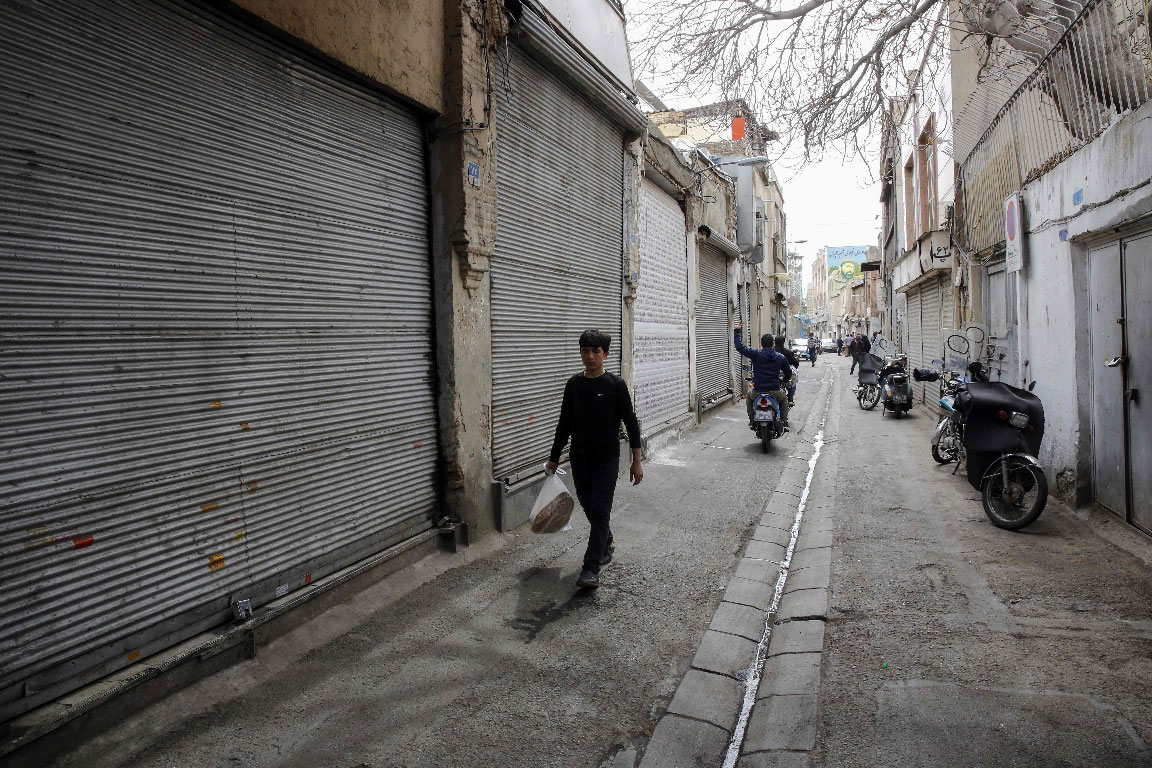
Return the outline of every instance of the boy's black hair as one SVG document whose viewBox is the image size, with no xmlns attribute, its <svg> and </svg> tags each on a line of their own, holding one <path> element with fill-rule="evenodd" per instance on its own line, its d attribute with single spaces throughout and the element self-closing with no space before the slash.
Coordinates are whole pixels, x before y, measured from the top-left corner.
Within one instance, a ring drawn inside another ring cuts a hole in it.
<svg viewBox="0 0 1152 768">
<path fill-rule="evenodd" d="M 580 348 L 586 347 L 593 348 L 599 347 L 606 355 L 609 352 L 611 343 L 611 336 L 596 329 L 588 329 L 581 334 L 579 341 Z"/>
<path fill-rule="evenodd" d="M 774 343 L 772 334 L 765 334 L 761 336 L 761 348 L 771 348 Z"/>
<path fill-rule="evenodd" d="M 785 348 L 786 340 L 784 335 L 776 335 L 775 338 L 775 346 L 778 348 Z"/>
</svg>

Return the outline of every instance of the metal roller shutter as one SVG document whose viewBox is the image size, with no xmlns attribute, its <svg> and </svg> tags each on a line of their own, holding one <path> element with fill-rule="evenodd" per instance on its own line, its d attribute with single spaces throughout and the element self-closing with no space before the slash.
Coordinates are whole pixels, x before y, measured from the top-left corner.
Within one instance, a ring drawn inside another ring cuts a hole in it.
<svg viewBox="0 0 1152 768">
<path fill-rule="evenodd" d="M 634 304 L 634 349 L 636 410 L 645 431 L 661 423 L 687 414 L 690 409 L 688 279 L 684 213 L 676 201 L 650 182 L 644 181 L 641 188 L 642 212 L 640 230 L 640 276 Z"/>
<path fill-rule="evenodd" d="M 940 364 L 934 361 L 942 359 L 941 332 L 941 299 L 940 284 L 938 280 L 930 280 L 923 285 L 920 292 L 922 325 L 921 333 L 922 337 L 921 367 L 935 368 Z M 924 401 L 930 411 L 939 411 L 938 403 L 939 384 L 924 384 Z"/>
<path fill-rule="evenodd" d="M 699 270 L 700 288 L 696 322 L 696 359 L 698 395 L 702 404 L 706 405 L 723 394 L 731 392 L 731 359 L 732 349 L 727 278 L 728 263 L 726 256 L 703 244 L 699 250 Z"/>
<path fill-rule="evenodd" d="M 925 367 L 923 363 L 921 301 L 920 291 L 915 289 L 906 293 L 906 306 L 905 319 L 908 336 L 908 342 L 907 353 L 910 367 L 915 368 Z M 925 383 L 913 381 L 913 388 L 917 402 L 924 402 L 926 387 Z"/>
<path fill-rule="evenodd" d="M 187 3 L 80 0 L 40 5 L 6 3 L 0 13 L 0 358 L 4 429 L 0 430 L 0 583 L 0 714 L 10 715 L 224 620 L 235 598 L 261 603 L 429 526 L 434 506 L 437 433 L 431 373 L 430 269 L 422 129 L 413 114 L 221 14 Z"/>
<path fill-rule="evenodd" d="M 614 338 L 605 369 L 620 372 L 623 235 L 623 133 L 580 95 L 513 44 L 506 82 L 495 87 L 499 171 L 498 232 L 491 268 L 493 399 L 493 462 L 496 478 L 503 478 L 546 461 L 554 434 L 566 379 L 582 369 L 577 343 L 582 330 L 598 327 Z"/>
</svg>

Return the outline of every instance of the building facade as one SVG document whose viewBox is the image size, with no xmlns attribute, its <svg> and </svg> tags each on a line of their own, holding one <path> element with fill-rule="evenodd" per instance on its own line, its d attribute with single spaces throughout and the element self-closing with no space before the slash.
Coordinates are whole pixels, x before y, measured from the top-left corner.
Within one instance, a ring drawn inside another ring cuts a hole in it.
<svg viewBox="0 0 1152 768">
<path fill-rule="evenodd" d="M 1152 486 L 1144 469 L 1152 459 L 1152 408 L 1140 398 L 1152 381 L 1152 359 L 1147 352 L 1152 320 L 1143 268 L 1152 252 L 1152 83 L 1146 66 L 1152 52 L 1142 4 L 1119 2 L 1042 3 L 1025 10 L 1051 18 L 1051 31 L 1035 40 L 1013 35 L 956 51 L 953 57 L 959 178 L 957 241 L 962 248 L 963 322 L 988 328 L 982 356 L 1004 382 L 1034 389 L 1044 402 L 1047 422 L 1040 458 L 1055 492 L 1073 503 L 1097 504 L 1145 531 L 1152 531 Z"/>
<path fill-rule="evenodd" d="M 3 172 L 0 261 L 0 390 L 6 403 L 0 517 L 5 593 L 0 630 L 0 722 L 232 619 L 237 604 L 256 609 L 299 597 L 346 567 L 429 551 L 440 539 L 513 527 L 524 519 L 552 438 L 564 380 L 580 368 L 576 339 L 584 327 L 599 327 L 615 337 L 608 367 L 640 390 L 649 422 L 693 416 L 699 404 L 696 370 L 714 364 L 694 350 L 700 251 L 721 251 L 725 270 L 738 255 L 730 180 L 712 169 L 680 168 L 671 194 L 647 177 L 646 118 L 635 104 L 622 9 L 614 0 L 581 3 L 578 15 L 564 1 L 363 3 L 334 7 L 305 2 L 174 0 L 147 4 L 113 1 L 7 9 L 0 60 L 15 86 L 1 93 L 0 168 Z M 724 314 L 723 390 L 738 391 Z M 730 309 L 725 277 L 720 310 Z"/>
</svg>

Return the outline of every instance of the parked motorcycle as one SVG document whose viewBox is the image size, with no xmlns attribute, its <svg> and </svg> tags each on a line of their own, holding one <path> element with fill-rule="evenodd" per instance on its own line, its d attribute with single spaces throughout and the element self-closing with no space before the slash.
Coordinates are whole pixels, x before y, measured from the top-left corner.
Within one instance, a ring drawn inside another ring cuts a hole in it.
<svg viewBox="0 0 1152 768">
<path fill-rule="evenodd" d="M 878 403 L 881 397 L 879 373 L 883 368 L 882 361 L 870 353 L 864 353 L 860 359 L 856 396 L 861 409 L 866 410 L 872 410 Z"/>
<path fill-rule="evenodd" d="M 911 410 L 914 400 L 913 392 L 906 369 L 907 363 L 907 356 L 900 354 L 886 360 L 885 365 L 879 374 L 881 391 L 884 407 L 882 412 L 891 411 L 898 417 Z"/>
<path fill-rule="evenodd" d="M 1044 412 L 1041 400 L 1030 391 L 1011 386 L 1002 382 L 990 382 L 985 368 L 980 362 L 969 365 L 970 382 L 958 377 L 947 379 L 941 403 L 949 413 L 942 421 L 933 437 L 933 458 L 942 463 L 954 460 L 965 463 L 969 483 L 980 492 L 984 511 L 994 525 L 1009 530 L 1019 530 L 1034 522 L 1041 514 L 1046 504 L 1048 488 L 1046 476 L 1037 459 L 1044 432 Z M 917 369 L 912 374 L 918 381 L 938 381 L 942 376 L 941 372 Z"/>
<path fill-rule="evenodd" d="M 963 448 L 962 443 L 960 415 L 954 408 L 956 394 L 967 384 L 966 380 L 955 372 L 948 371 L 941 374 L 933 374 L 936 378 L 916 379 L 927 381 L 941 380 L 941 395 L 939 401 L 945 413 L 933 434 L 931 448 L 933 459 L 939 463 L 944 464 L 959 460 Z M 914 378 L 922 371 L 914 371 Z"/>
</svg>

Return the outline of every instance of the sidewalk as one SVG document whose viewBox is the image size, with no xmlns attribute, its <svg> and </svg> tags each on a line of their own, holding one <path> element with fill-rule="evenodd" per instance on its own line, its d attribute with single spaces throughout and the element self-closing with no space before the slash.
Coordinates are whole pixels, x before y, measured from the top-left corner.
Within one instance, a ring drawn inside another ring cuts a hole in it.
<svg viewBox="0 0 1152 768">
<path fill-rule="evenodd" d="M 458 554 L 436 554 L 370 588 L 265 647 L 255 656 L 173 695 L 60 759 L 58 766 L 369 766 L 373 768 L 425 766 L 591 766 L 627 749 L 642 749 L 693 659 L 769 496 L 783 474 L 792 437 L 785 438 L 766 456 L 747 428 L 742 404 L 710 411 L 701 427 L 651 456 L 642 485 L 619 484 L 613 526 L 617 541 L 616 560 L 605 569 L 599 591 L 578 593 L 574 588 L 587 535 L 587 523 L 577 515 L 572 533 L 538 537 L 523 528 L 512 534 L 495 534 Z M 814 404 L 802 392 L 792 419 L 802 424 Z"/>
</svg>

